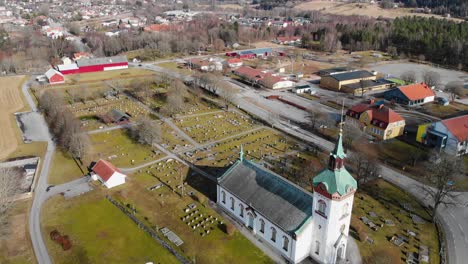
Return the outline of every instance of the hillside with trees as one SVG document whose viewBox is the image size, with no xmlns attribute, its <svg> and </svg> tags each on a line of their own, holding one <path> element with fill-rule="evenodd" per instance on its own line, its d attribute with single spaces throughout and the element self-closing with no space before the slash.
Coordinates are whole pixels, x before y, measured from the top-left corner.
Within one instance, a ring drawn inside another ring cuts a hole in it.
<svg viewBox="0 0 468 264">
<path fill-rule="evenodd" d="M 453 16 L 465 18 L 468 17 L 468 1 L 464 0 L 401 0 L 407 7 L 419 7 L 423 8 L 426 7 L 431 9 L 432 13 L 442 15 L 449 14 Z"/>
</svg>

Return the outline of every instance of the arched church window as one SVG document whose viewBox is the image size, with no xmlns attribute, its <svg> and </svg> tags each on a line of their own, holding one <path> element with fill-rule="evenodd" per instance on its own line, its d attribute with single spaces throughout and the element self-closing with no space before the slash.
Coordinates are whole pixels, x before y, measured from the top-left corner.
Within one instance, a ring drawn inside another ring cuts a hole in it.
<svg viewBox="0 0 468 264">
<path fill-rule="evenodd" d="M 238 204 L 240 205 L 240 217 L 243 217 L 244 215 L 244 206 L 242 204 Z"/>
<path fill-rule="evenodd" d="M 271 240 L 274 242 L 276 242 L 276 234 L 277 232 L 275 228 L 273 227 L 271 227 Z"/>
<path fill-rule="evenodd" d="M 322 200 L 319 200 L 318 203 L 318 212 L 324 215 L 325 215 L 326 209 L 326 202 Z"/>
<path fill-rule="evenodd" d="M 226 202 L 226 194 L 223 190 L 221 194 L 222 194 L 222 203 L 225 204 Z"/>
<path fill-rule="evenodd" d="M 317 241 L 315 243 L 315 254 L 318 255 L 319 255 L 320 249 L 320 243 L 321 242 Z"/>
<path fill-rule="evenodd" d="M 263 233 L 264 233 L 265 227 L 265 221 L 262 219 L 260 219 L 260 232 Z"/>
<path fill-rule="evenodd" d="M 343 233 L 345 229 L 345 225 L 343 224 L 340 228 L 340 233 Z"/>
<path fill-rule="evenodd" d="M 349 203 L 345 203 L 343 206 L 342 211 L 342 217 L 344 217 L 348 215 L 349 209 Z"/>
<path fill-rule="evenodd" d="M 231 210 L 234 210 L 235 203 L 234 202 L 234 198 L 232 197 L 230 197 L 231 203 Z"/>
<path fill-rule="evenodd" d="M 289 243 L 289 239 L 285 236 L 283 236 L 283 249 L 286 251 L 288 251 Z"/>
</svg>

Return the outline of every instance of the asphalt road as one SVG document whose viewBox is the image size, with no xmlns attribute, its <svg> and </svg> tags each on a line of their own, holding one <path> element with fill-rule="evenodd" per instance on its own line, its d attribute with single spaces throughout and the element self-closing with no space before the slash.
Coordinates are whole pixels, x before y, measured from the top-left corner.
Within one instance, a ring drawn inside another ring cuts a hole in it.
<svg viewBox="0 0 468 264">
<path fill-rule="evenodd" d="M 468 257 L 468 252 L 467 248 L 468 242 L 468 207 L 468 193 L 460 193 L 459 200 L 460 206 L 453 207 L 441 207 L 438 211 L 438 218 L 442 225 L 444 234 L 446 235 L 448 264 L 465 264 Z M 279 116 L 273 115 L 267 110 L 268 106 L 264 105 L 260 106 L 250 101 L 246 100 L 244 96 L 247 89 L 244 85 L 236 84 L 236 82 L 229 82 L 233 85 L 237 85 L 243 92 L 239 93 L 236 102 L 240 108 L 270 123 L 275 127 L 287 133 L 312 143 L 325 150 L 331 151 L 335 144 L 309 132 L 293 126 L 288 123 L 281 120 Z M 381 173 L 382 177 L 388 181 L 393 183 L 414 196 L 422 203 L 427 205 L 430 201 L 421 190 L 422 184 L 399 172 L 385 166 L 381 165 L 382 168 Z M 143 65 L 146 69 L 163 72 L 175 78 L 180 78 L 181 74 L 165 69 L 151 65 Z M 294 116 L 290 116 L 291 119 L 298 119 Z M 182 75 L 182 80 L 186 77 Z"/>
<path fill-rule="evenodd" d="M 40 223 L 40 215 L 42 206 L 47 197 L 46 189 L 48 185 L 47 180 L 51 162 L 55 149 L 56 148 L 43 116 L 39 116 L 42 120 L 36 125 L 47 126 L 43 128 L 47 133 L 47 149 L 44 158 L 41 162 L 42 165 L 39 177 L 33 191 L 34 193 L 34 197 L 29 217 L 29 229 L 31 240 L 36 258 L 39 264 L 47 264 L 52 263 L 43 239 Z M 25 82 L 22 87 L 22 91 L 32 111 L 36 112 L 37 110 L 36 106 L 29 92 L 29 82 Z"/>
</svg>

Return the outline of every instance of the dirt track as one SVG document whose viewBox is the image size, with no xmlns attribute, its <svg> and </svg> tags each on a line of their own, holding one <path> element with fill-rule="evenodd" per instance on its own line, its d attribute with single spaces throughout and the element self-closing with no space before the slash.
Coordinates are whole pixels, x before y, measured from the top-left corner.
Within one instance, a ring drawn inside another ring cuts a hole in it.
<svg viewBox="0 0 468 264">
<path fill-rule="evenodd" d="M 21 86 L 24 76 L 15 76 L 11 77 L 4 77 L 0 78 L 0 122 L 1 126 L 0 141 L 0 160 L 4 159 L 10 154 L 15 151 L 17 146 L 19 143 L 15 133 L 17 133 L 17 126 L 12 115 L 16 112 L 24 108 L 24 102 L 21 93 Z"/>
</svg>

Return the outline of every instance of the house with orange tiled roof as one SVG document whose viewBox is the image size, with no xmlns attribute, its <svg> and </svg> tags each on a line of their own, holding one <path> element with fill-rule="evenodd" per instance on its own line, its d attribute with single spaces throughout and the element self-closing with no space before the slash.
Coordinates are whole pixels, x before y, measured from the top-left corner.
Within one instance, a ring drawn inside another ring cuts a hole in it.
<svg viewBox="0 0 468 264">
<path fill-rule="evenodd" d="M 108 161 L 101 159 L 92 167 L 91 171 L 91 176 L 93 180 L 97 180 L 101 182 L 105 186 L 108 188 L 112 188 L 119 185 L 124 184 L 127 176 L 121 172 L 121 171 Z"/>
<path fill-rule="evenodd" d="M 421 105 L 426 103 L 433 102 L 435 98 L 435 93 L 427 84 L 423 83 L 415 83 L 417 84 L 412 84 L 398 87 L 394 89 L 388 91 L 384 93 L 384 97 L 386 100 L 394 102 L 403 105 L 412 106 Z"/>
<path fill-rule="evenodd" d="M 346 113 L 346 121 L 357 124 L 364 132 L 380 140 L 384 140 L 396 137 L 402 135 L 405 127 L 405 121 L 403 117 L 390 108 L 381 103 L 376 103 L 372 100 L 352 106 Z"/>
<path fill-rule="evenodd" d="M 450 118 L 427 125 L 422 125 L 417 129 L 421 139 L 420 142 L 430 147 L 436 148 L 440 152 L 442 151 L 450 155 L 459 156 L 468 154 L 468 114 L 462 116 Z"/>
</svg>

